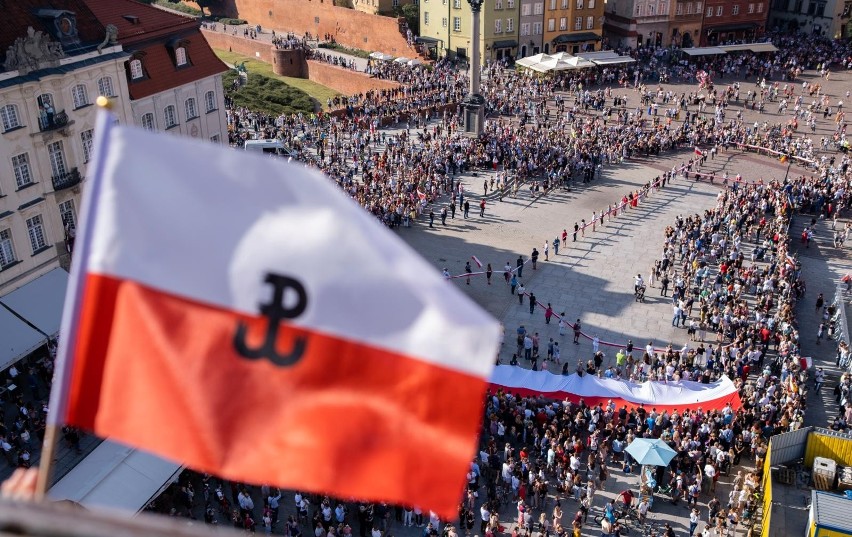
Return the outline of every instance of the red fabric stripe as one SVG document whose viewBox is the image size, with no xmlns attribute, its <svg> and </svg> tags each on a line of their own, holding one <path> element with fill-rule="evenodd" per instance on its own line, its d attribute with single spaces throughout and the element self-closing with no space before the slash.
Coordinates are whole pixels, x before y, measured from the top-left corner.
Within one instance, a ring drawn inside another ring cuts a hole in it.
<svg viewBox="0 0 852 537">
<path fill-rule="evenodd" d="M 582 400 L 589 406 L 595 406 L 599 404 L 607 405 L 610 398 L 606 397 L 583 397 L 576 394 L 565 392 L 540 392 L 526 388 L 510 388 L 491 383 L 490 388 L 491 394 L 500 391 L 523 397 L 534 397 L 541 396 L 558 401 L 569 400 L 574 403 L 578 403 Z M 688 404 L 655 404 L 644 403 L 645 408 L 649 410 L 655 408 L 660 411 L 666 410 L 670 411 L 687 409 L 694 410 L 700 408 L 706 411 L 711 410 L 721 410 L 730 402 L 733 409 L 738 410 L 742 405 L 739 394 L 735 391 L 726 396 L 714 399 Z M 622 398 L 614 398 L 613 401 L 618 409 L 625 405 L 629 409 L 638 408 L 639 404 Z"/>
<path fill-rule="evenodd" d="M 286 353 L 297 334 L 309 338 L 304 358 L 292 367 L 278 367 L 263 359 L 251 362 L 235 353 L 231 342 L 239 320 L 249 323 L 249 345 L 260 343 L 267 323 L 263 317 L 251 318 L 163 293 L 136 283 L 104 276 L 88 275 L 69 394 L 67 422 L 228 479 L 394 503 L 416 503 L 451 519 L 456 513 L 481 421 L 487 381 L 396 353 L 282 324 L 276 346 Z"/>
</svg>

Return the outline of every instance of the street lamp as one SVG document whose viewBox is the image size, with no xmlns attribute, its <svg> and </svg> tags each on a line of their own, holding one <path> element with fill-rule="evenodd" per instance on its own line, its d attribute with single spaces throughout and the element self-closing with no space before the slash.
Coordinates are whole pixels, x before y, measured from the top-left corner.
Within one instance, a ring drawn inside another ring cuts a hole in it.
<svg viewBox="0 0 852 537">
<path fill-rule="evenodd" d="M 470 90 L 462 104 L 464 111 L 464 124 L 465 132 L 472 135 L 479 136 L 482 132 L 484 124 L 484 111 L 485 99 L 480 93 L 480 18 L 481 10 L 484 0 L 467 0 L 471 8 L 472 16 L 470 79 Z"/>
</svg>

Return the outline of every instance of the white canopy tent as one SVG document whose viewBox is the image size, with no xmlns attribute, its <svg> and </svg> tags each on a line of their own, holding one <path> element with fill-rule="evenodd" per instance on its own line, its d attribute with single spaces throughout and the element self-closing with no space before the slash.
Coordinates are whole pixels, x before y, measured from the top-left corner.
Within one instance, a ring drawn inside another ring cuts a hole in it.
<svg viewBox="0 0 852 537">
<path fill-rule="evenodd" d="M 771 42 L 760 42 L 758 43 L 739 44 L 731 45 L 721 45 L 717 47 L 727 52 L 740 51 L 765 52 L 774 52 L 778 50 Z"/>
<path fill-rule="evenodd" d="M 395 63 L 399 63 L 404 64 L 410 62 L 408 61 L 412 61 L 409 58 L 405 57 L 399 57 L 394 60 Z"/>
<path fill-rule="evenodd" d="M 627 56 L 618 56 L 620 57 L 606 58 L 594 59 L 593 63 L 600 66 L 622 64 L 632 63 L 637 61 L 631 57 Z"/>
<path fill-rule="evenodd" d="M 370 58 L 385 61 L 389 61 L 394 59 L 394 57 L 388 54 L 382 53 L 383 52 L 375 51 L 377 52 L 372 52 L 369 56 Z"/>
<path fill-rule="evenodd" d="M 552 57 L 546 54 L 540 53 L 535 55 L 527 57 L 521 59 L 516 61 L 516 65 L 519 65 L 523 67 L 530 68 L 534 65 L 538 64 L 545 60 L 552 58 Z"/>
<path fill-rule="evenodd" d="M 37 329 L 51 337 L 55 336 L 59 331 L 69 275 L 63 268 L 56 268 L 0 298 L 0 302 L 34 325 Z"/>
<path fill-rule="evenodd" d="M 411 67 L 415 66 L 420 65 L 423 63 L 422 60 L 415 58 L 416 59 L 412 59 L 407 62 L 407 65 Z"/>
<path fill-rule="evenodd" d="M 691 48 L 685 48 L 681 49 L 684 53 L 690 56 L 715 55 L 726 54 L 726 51 L 719 47 L 693 47 Z"/>
<path fill-rule="evenodd" d="M 559 60 L 555 58 L 550 58 L 537 64 L 531 65 L 530 68 L 536 71 L 544 73 L 555 71 L 567 70 L 573 68 L 571 65 L 564 61 Z"/>
<path fill-rule="evenodd" d="M 606 59 L 611 58 L 617 58 L 621 57 L 619 54 L 611 50 L 604 51 L 590 52 L 585 52 L 577 54 L 578 57 L 591 61 Z"/>
<path fill-rule="evenodd" d="M 147 453 L 111 441 L 106 439 L 48 491 L 48 496 L 52 501 L 70 500 L 88 508 L 97 507 L 118 509 L 136 513 L 143 509 L 179 476 L 182 466 Z"/>
</svg>

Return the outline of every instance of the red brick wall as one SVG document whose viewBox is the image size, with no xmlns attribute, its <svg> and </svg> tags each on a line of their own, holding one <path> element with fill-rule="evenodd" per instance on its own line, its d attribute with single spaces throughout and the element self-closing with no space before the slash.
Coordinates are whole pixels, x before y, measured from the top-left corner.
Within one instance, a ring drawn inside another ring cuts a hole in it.
<svg viewBox="0 0 852 537">
<path fill-rule="evenodd" d="M 404 36 L 400 33 L 398 19 L 364 13 L 356 10 L 333 6 L 333 0 L 224 0 L 218 10 L 225 14 L 247 20 L 252 24 L 259 24 L 263 27 L 284 31 L 291 31 L 301 35 L 308 30 L 314 35 L 322 36 L 327 33 L 333 35 L 336 41 L 348 47 L 372 51 L 379 51 L 396 56 L 418 57 L 417 51 L 408 45 Z"/>
<path fill-rule="evenodd" d="M 312 81 L 327 86 L 344 95 L 351 95 L 368 91 L 372 89 L 386 89 L 399 87 L 399 83 L 391 81 L 373 78 L 363 74 L 322 62 L 307 60 L 308 78 Z"/>
<path fill-rule="evenodd" d="M 209 31 L 202 28 L 202 33 L 212 48 L 237 53 L 269 63 L 272 63 L 271 45 L 267 42 L 246 39 L 240 36 L 236 36 L 228 35 L 218 32 Z"/>
</svg>

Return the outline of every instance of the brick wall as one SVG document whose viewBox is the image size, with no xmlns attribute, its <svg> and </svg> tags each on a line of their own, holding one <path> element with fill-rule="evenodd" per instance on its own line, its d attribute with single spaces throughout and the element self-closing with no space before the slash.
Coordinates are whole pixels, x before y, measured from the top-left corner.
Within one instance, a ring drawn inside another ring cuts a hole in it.
<svg viewBox="0 0 852 537">
<path fill-rule="evenodd" d="M 351 95 L 368 91 L 372 89 L 387 89 L 399 87 L 399 83 L 391 81 L 373 78 L 363 74 L 322 62 L 307 60 L 308 78 L 312 81 L 327 86 L 344 95 Z"/>
<path fill-rule="evenodd" d="M 241 36 L 236 36 L 228 35 L 218 32 L 209 31 L 202 28 L 202 33 L 209 44 L 214 49 L 225 50 L 237 53 L 269 63 L 272 63 L 271 45 L 267 42 L 246 39 Z"/>
<path fill-rule="evenodd" d="M 351 9 L 333 6 L 333 0 L 223 0 L 216 12 L 245 19 L 250 23 L 277 30 L 295 32 L 298 36 L 309 30 L 314 35 L 332 34 L 336 41 L 348 47 L 371 51 L 379 51 L 396 56 L 418 57 L 417 51 L 408 45 L 404 36 L 400 33 L 398 19 L 374 15 Z M 190 5 L 195 5 L 190 1 L 186 1 Z"/>
</svg>

